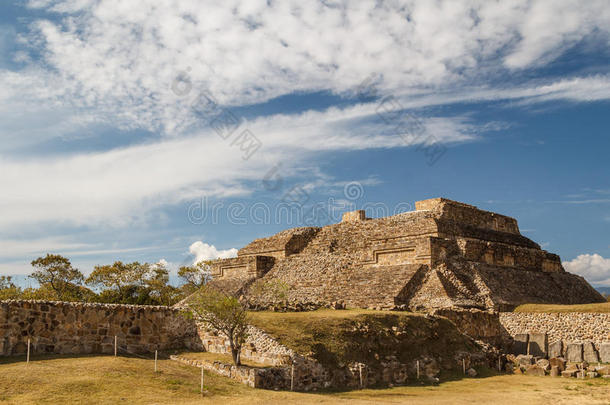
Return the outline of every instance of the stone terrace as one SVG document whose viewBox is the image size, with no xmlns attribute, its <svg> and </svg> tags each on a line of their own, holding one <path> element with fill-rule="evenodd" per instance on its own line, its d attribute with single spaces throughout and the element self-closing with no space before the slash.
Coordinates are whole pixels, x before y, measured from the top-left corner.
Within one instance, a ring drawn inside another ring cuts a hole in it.
<svg viewBox="0 0 610 405">
<path fill-rule="evenodd" d="M 214 280 L 213 285 L 247 297 L 265 305 L 278 305 L 277 298 L 270 295 L 256 296 L 250 293 L 250 287 L 255 280 L 265 283 L 279 282 L 288 286 L 286 300 L 294 305 L 327 306 L 340 301 L 351 307 L 430 309 L 455 306 L 505 310 L 526 302 L 568 304 L 600 302 L 604 299 L 581 277 L 565 272 L 557 255 L 541 250 L 539 245 L 520 234 L 517 221 L 507 216 L 480 210 L 473 206 L 441 198 L 416 202 L 417 210 L 385 218 L 370 219 L 361 211 L 345 213 L 342 222 L 320 228 L 312 227 L 290 229 L 270 237 L 255 240 L 240 250 L 237 258 L 216 261 L 213 265 Z"/>
</svg>

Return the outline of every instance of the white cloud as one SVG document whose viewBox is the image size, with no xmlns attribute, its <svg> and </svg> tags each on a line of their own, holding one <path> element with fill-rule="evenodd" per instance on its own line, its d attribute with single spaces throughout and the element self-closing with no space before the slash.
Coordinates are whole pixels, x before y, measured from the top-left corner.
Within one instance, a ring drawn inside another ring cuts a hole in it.
<svg viewBox="0 0 610 405">
<path fill-rule="evenodd" d="M 48 237 L 37 239 L 6 239 L 0 240 L 0 259 L 22 256 L 33 255 L 43 255 L 47 253 L 61 253 L 68 250 L 72 251 L 91 248 L 93 245 L 85 243 L 68 241 L 64 238 L 56 238 Z"/>
<path fill-rule="evenodd" d="M 325 152 L 403 147 L 406 143 L 376 117 L 377 103 L 257 118 L 243 124 L 263 142 L 262 150 L 246 162 L 237 148 L 201 124 L 201 118 L 190 106 L 200 90 L 205 89 L 224 105 L 246 105 L 297 92 L 325 90 L 351 97 L 365 78 L 376 74 L 381 95 L 394 94 L 406 109 L 463 101 L 514 100 L 525 103 L 558 100 L 586 101 L 610 99 L 610 75 L 598 75 L 513 83 L 505 82 L 507 69 L 524 70 L 550 61 L 569 45 L 591 36 L 606 42 L 610 25 L 610 9 L 605 1 L 591 1 L 580 7 L 575 2 L 518 0 L 513 2 L 467 1 L 339 1 L 315 2 L 248 0 L 217 2 L 194 0 L 144 0 L 136 2 L 117 0 L 31 0 L 28 5 L 54 11 L 54 20 L 37 20 L 23 39 L 26 43 L 18 57 L 26 67 L 18 71 L 0 70 L 0 186 L 5 192 L 0 200 L 0 225 L 8 232 L 23 226 L 53 224 L 96 226 L 120 226 L 148 218 L 155 209 L 205 195 L 222 197 L 248 194 L 250 182 L 259 182 L 270 168 L 281 161 L 286 177 L 304 167 L 316 167 L 316 159 Z M 101 124 L 118 130 L 145 129 L 161 137 L 125 147 L 109 146 L 104 150 L 18 158 L 8 154 L 14 149 L 43 144 L 50 139 L 91 136 Z M 481 131 L 466 117 L 422 117 L 424 132 L 445 143 L 475 140 Z M 177 94 L 171 88 L 183 71 L 193 86 L 186 96 Z M 97 245 L 82 248 L 82 253 L 104 250 Z M 23 53 L 33 49 L 30 59 Z"/>
<path fill-rule="evenodd" d="M 195 264 L 202 261 L 207 260 L 229 258 L 236 257 L 239 249 L 233 248 L 225 250 L 218 250 L 214 245 L 210 245 L 201 241 L 197 241 L 192 244 L 189 248 L 190 253 L 195 256 L 194 262 Z"/>
<path fill-rule="evenodd" d="M 584 8 L 582 3 L 575 1 L 539 0 L 531 3 L 527 10 L 528 15 L 516 24 L 516 28 L 522 38 L 516 46 L 513 52 L 506 57 L 505 61 L 506 65 L 512 68 L 520 68 L 534 64 L 542 64 L 555 58 L 571 46 L 582 40 L 603 25 L 607 31 L 610 14 L 607 2 L 603 1 L 589 1 Z"/>
<path fill-rule="evenodd" d="M 581 254 L 571 261 L 567 261 L 563 262 L 564 268 L 568 271 L 582 276 L 591 283 L 598 286 L 610 286 L 610 259 L 607 259 L 598 254 Z"/>
<path fill-rule="evenodd" d="M 54 11 L 59 20 L 37 20 L 23 38 L 36 53 L 44 56 L 44 64 L 34 59 L 21 71 L 0 70 L 0 151 L 31 145 L 49 138 L 87 136 L 97 126 L 105 124 L 120 129 L 143 129 L 179 137 L 201 126 L 201 118 L 187 107 L 200 90 L 206 89 L 223 105 L 241 105 L 259 102 L 286 94 L 324 90 L 351 95 L 367 76 L 377 75 L 379 93 L 397 95 L 408 108 L 454 102 L 507 99 L 592 101 L 610 98 L 610 77 L 602 75 L 566 78 L 539 83 L 512 83 L 502 88 L 504 69 L 536 66 L 555 57 L 570 44 L 594 33 L 596 39 L 607 40 L 610 14 L 606 1 L 590 1 L 585 8 L 574 2 L 550 1 L 529 2 L 449 1 L 430 2 L 398 1 L 380 3 L 373 1 L 300 2 L 294 1 L 233 0 L 229 3 L 203 2 L 196 0 L 143 0 L 136 3 L 117 0 L 30 0 L 29 6 Z M 193 88 L 187 95 L 176 95 L 171 86 L 185 73 Z"/>
<path fill-rule="evenodd" d="M 30 261 L 49 253 L 62 255 L 71 259 L 76 259 L 73 263 L 87 273 L 94 265 L 99 263 L 92 263 L 88 257 L 102 257 L 106 256 L 107 260 L 114 260 L 114 254 L 139 254 L 164 248 L 166 246 L 123 247 L 119 248 L 101 244 L 84 243 L 79 241 L 79 237 L 72 236 L 68 237 L 64 236 L 58 237 L 0 239 L 0 274 L 27 274 L 32 271 Z M 17 258 L 21 259 L 15 262 Z"/>
<path fill-rule="evenodd" d="M 72 155 L 14 159 L 0 154 L 0 188 L 12 191 L 4 195 L 0 203 L 0 225 L 5 227 L 46 222 L 63 222 L 68 224 L 118 226 L 146 219 L 149 214 L 157 208 L 201 197 L 222 197 L 247 194 L 252 190 L 245 183 L 260 181 L 277 161 L 284 162 L 284 175 L 289 174 L 291 169 L 319 153 L 339 150 L 343 151 L 407 146 L 402 138 L 394 133 L 388 133 L 387 127 L 375 114 L 375 104 L 367 104 L 341 109 L 334 108 L 321 112 L 310 111 L 297 115 L 279 115 L 257 119 L 243 124 L 242 129 L 247 128 L 261 140 L 263 146 L 250 159 L 244 160 L 242 151 L 231 143 L 235 136 L 226 141 L 212 131 L 201 132 L 193 136 L 167 139 L 152 143 L 99 152 L 83 153 Z M 476 138 L 476 131 L 465 117 L 445 118 L 434 117 L 422 119 L 423 134 L 417 142 L 427 142 L 430 134 L 439 142 L 462 142 Z"/>
<path fill-rule="evenodd" d="M 62 21 L 38 20 L 28 40 L 45 56 L 46 70 L 43 86 L 35 86 L 44 98 L 80 110 L 93 110 L 98 118 L 125 128 L 143 128 L 176 135 L 197 123 L 196 118 L 180 105 L 185 100 L 171 91 L 172 82 L 186 71 L 194 89 L 208 89 L 223 105 L 241 105 L 260 102 L 290 93 L 329 90 L 338 94 L 352 93 L 365 78 L 374 73 L 380 77 L 379 89 L 383 94 L 434 95 L 467 89 L 463 97 L 524 97 L 567 98 L 581 100 L 609 98 L 610 86 L 606 77 L 583 77 L 546 84 L 541 88 L 494 89 L 507 69 L 524 69 L 550 62 L 571 44 L 593 35 L 596 40 L 607 41 L 610 13 L 606 0 L 588 0 L 586 7 L 574 1 L 526 1 L 497 2 L 469 0 L 459 1 L 346 1 L 318 2 L 246 0 L 219 2 L 152 0 L 129 2 L 118 0 L 58 0 L 30 2 L 31 7 L 49 8 L 58 13 Z"/>
<path fill-rule="evenodd" d="M 492 101 L 514 101 L 512 106 L 554 101 L 589 102 L 610 99 L 610 76 L 601 74 L 582 77 L 574 77 L 558 79 L 547 79 L 534 81 L 523 84 L 509 86 L 505 85 L 499 86 L 466 86 L 427 93 L 413 94 L 409 92 L 395 94 L 405 108 L 417 108 L 447 104 Z"/>
</svg>

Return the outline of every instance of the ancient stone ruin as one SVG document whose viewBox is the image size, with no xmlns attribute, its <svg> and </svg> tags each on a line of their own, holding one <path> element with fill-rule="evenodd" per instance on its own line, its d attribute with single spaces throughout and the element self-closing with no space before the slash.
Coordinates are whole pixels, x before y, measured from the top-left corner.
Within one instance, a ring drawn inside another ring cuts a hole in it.
<svg viewBox="0 0 610 405">
<path fill-rule="evenodd" d="M 31 353 L 36 354 L 84 354 L 99 353 L 112 354 L 116 347 L 120 354 L 129 354 L 152 353 L 156 350 L 167 350 L 185 347 L 197 348 L 201 345 L 196 326 L 191 320 L 185 318 L 179 309 L 161 306 L 149 306 L 91 303 L 40 301 L 9 300 L 0 302 L 0 356 L 20 355 L 26 353 L 28 339 L 31 343 Z"/>
<path fill-rule="evenodd" d="M 216 260 L 212 265 L 214 286 L 268 306 L 276 305 L 279 298 L 285 305 L 306 308 L 341 304 L 349 307 L 416 310 L 452 307 L 509 310 L 523 303 L 579 304 L 605 301 L 582 277 L 564 271 L 558 255 L 542 250 L 538 244 L 520 234 L 517 222 L 514 218 L 478 209 L 474 206 L 441 198 L 417 201 L 415 211 L 384 218 L 368 219 L 363 211 L 346 212 L 340 223 L 322 227 L 309 227 L 290 229 L 270 237 L 255 240 L 239 250 L 237 258 Z M 260 292 L 264 284 L 286 286 L 284 296 Z"/>
<path fill-rule="evenodd" d="M 238 257 L 214 261 L 212 286 L 233 293 L 258 309 L 305 310 L 321 307 L 424 310 L 427 314 L 368 312 L 346 320 L 333 330 L 333 335 L 346 344 L 342 361 L 325 355 L 327 349 L 298 354 L 277 336 L 266 333 L 264 325 L 249 325 L 247 341 L 241 352 L 242 358 L 268 367 L 236 366 L 218 361 L 207 361 L 174 355 L 170 358 L 204 368 L 257 388 L 312 390 L 328 388 L 357 388 L 403 384 L 420 380 L 438 381 L 441 370 L 476 375 L 475 367 L 484 366 L 517 373 L 610 378 L 610 367 L 597 364 L 610 362 L 610 313 L 506 313 L 521 303 L 579 304 L 605 301 L 583 278 L 564 271 L 559 256 L 542 250 L 538 244 L 521 235 L 515 219 L 442 198 L 416 202 L 416 211 L 378 219 L 366 218 L 364 210 L 345 213 L 341 222 L 330 226 L 289 229 L 267 238 L 257 239 L 238 251 Z M 185 317 L 181 309 L 188 304 L 188 298 L 173 308 L 165 307 L 33 301 L 3 301 L 0 305 L 0 356 L 22 355 L 30 348 L 32 353 L 82 354 L 99 353 L 129 355 L 188 349 L 228 354 L 229 342 L 221 334 L 191 317 Z"/>
</svg>

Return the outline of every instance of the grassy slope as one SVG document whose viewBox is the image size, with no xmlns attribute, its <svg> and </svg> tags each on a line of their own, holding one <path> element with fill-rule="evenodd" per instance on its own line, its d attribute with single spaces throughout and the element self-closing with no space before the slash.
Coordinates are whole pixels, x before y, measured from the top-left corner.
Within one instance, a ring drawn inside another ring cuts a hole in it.
<svg viewBox="0 0 610 405">
<path fill-rule="evenodd" d="M 332 404 L 372 404 L 383 403 L 438 404 L 470 404 L 475 403 L 500 405 L 520 403 L 537 403 L 543 400 L 560 404 L 608 404 L 610 400 L 610 381 L 565 379 L 559 378 L 502 375 L 478 379 L 467 379 L 443 383 L 438 386 L 414 387 L 398 387 L 390 389 L 353 391 L 340 393 L 312 394 L 268 391 L 251 389 L 226 378 L 206 373 L 206 395 L 204 400 L 199 394 L 199 369 L 166 360 L 159 361 L 160 373 L 154 374 L 152 360 L 98 356 L 66 358 L 52 357 L 36 358 L 27 366 L 19 359 L 0 359 L 0 403 L 21 404 L 114 404 L 118 403 L 139 404 L 199 404 L 203 403 L 220 404 L 311 404 L 315 403 Z"/>
<path fill-rule="evenodd" d="M 376 354 L 382 359 L 387 355 L 397 355 L 399 360 L 410 361 L 421 355 L 430 353 L 439 354 L 446 359 L 451 359 L 455 350 L 476 350 L 469 340 L 460 334 L 450 322 L 444 319 L 431 320 L 421 315 L 404 312 L 374 311 L 365 310 L 319 310 L 308 312 L 255 312 L 251 313 L 251 323 L 263 329 L 283 344 L 302 354 L 312 356 L 322 363 L 332 367 L 354 361 L 363 361 L 371 365 L 377 361 Z M 406 334 L 399 338 L 385 332 L 398 325 L 401 329 L 406 329 Z M 369 331 L 353 330 L 355 325 L 366 325 Z"/>
<path fill-rule="evenodd" d="M 542 312 L 553 313 L 581 312 L 592 313 L 610 313 L 610 301 L 605 303 L 573 305 L 564 305 L 542 304 L 527 304 L 516 307 L 514 312 L 533 312 L 538 313 Z"/>
</svg>

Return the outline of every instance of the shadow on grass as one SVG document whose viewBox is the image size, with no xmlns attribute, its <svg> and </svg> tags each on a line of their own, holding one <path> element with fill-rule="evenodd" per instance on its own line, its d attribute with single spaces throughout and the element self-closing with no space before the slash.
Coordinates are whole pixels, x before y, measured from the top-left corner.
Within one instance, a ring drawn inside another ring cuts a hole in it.
<svg viewBox="0 0 610 405">
<path fill-rule="evenodd" d="M 404 384 L 394 384 L 393 387 L 426 387 L 433 388 L 448 382 L 458 381 L 466 379 L 482 379 L 496 376 L 504 374 L 487 368 L 477 368 L 478 376 L 474 378 L 465 376 L 461 371 L 448 372 L 442 373 L 438 382 L 433 382 L 429 381 L 425 378 L 418 380 L 411 378 Z M 30 362 L 35 363 L 58 360 L 71 359 L 82 359 L 103 357 L 114 358 L 113 354 L 97 354 L 34 354 L 30 356 Z M 371 391 L 371 395 L 377 395 L 384 391 L 383 395 L 388 397 L 395 396 L 405 397 L 405 392 L 399 392 L 393 393 L 386 384 L 362 388 L 366 390 Z M 360 391 L 360 388 L 325 388 L 306 392 L 309 394 L 328 395 L 326 394 L 343 394 Z M 16 355 L 8 357 L 0 357 L 0 365 L 20 363 L 26 364 L 26 355 Z M 127 358 L 154 361 L 154 354 L 145 357 L 141 355 L 137 356 L 127 354 L 116 356 L 119 358 Z M 172 351 L 170 352 L 158 352 L 158 360 L 168 360 L 170 355 L 176 353 Z M 216 374 L 217 377 L 234 383 L 232 379 Z"/>
<path fill-rule="evenodd" d="M 384 396 L 390 396 L 394 395 L 404 397 L 405 393 L 404 392 L 393 394 L 388 390 L 392 388 L 405 387 L 428 387 L 430 388 L 437 387 L 445 383 L 466 380 L 474 380 L 506 375 L 506 373 L 501 373 L 489 368 L 475 367 L 478 374 L 476 377 L 469 377 L 465 375 L 460 371 L 445 372 L 441 374 L 438 382 L 430 381 L 425 378 L 418 379 L 410 378 L 403 384 L 394 384 L 390 387 L 386 385 L 378 385 L 361 388 L 326 388 L 315 391 L 306 391 L 310 394 L 338 394 L 347 393 L 364 390 L 368 390 L 376 392 L 385 391 Z"/>
<path fill-rule="evenodd" d="M 77 354 L 67 354 L 45 353 L 36 353 L 30 355 L 30 362 L 36 362 L 52 360 L 88 358 L 106 357 L 110 358 L 115 357 L 113 354 L 103 353 Z M 7 364 L 22 363 L 26 363 L 27 359 L 27 354 L 16 354 L 18 355 L 4 356 L 0 357 L 0 365 Z M 154 361 L 154 353 L 149 354 L 118 353 L 117 358 L 129 358 Z M 178 352 L 171 351 L 171 352 L 163 351 L 165 352 L 158 352 L 158 360 L 169 360 L 170 355 Z"/>
</svg>

